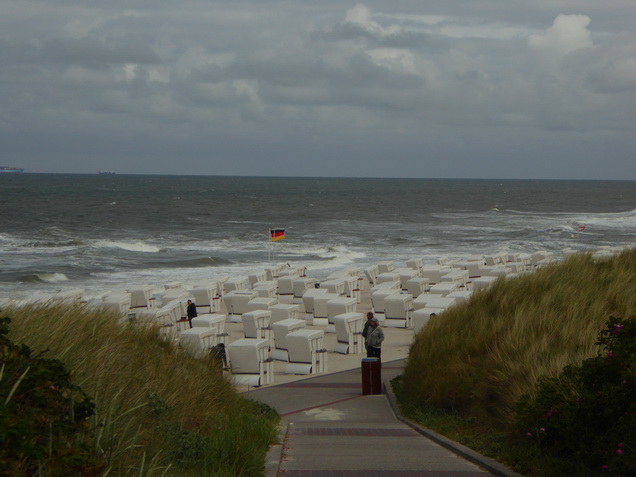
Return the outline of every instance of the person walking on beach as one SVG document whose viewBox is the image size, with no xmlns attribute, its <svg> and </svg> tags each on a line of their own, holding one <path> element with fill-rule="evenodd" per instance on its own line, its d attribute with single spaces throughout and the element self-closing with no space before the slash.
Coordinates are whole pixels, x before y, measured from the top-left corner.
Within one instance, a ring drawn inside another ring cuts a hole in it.
<svg viewBox="0 0 636 477">
<path fill-rule="evenodd" d="M 370 320 L 371 322 L 366 339 L 367 349 L 367 357 L 375 357 L 381 360 L 381 346 L 384 339 L 384 333 L 379 324 L 379 320 L 375 317 Z"/>
<path fill-rule="evenodd" d="M 367 337 L 368 335 L 369 329 L 371 326 L 371 320 L 372 320 L 374 316 L 373 312 L 369 311 L 366 316 L 367 320 L 364 325 L 363 330 L 361 334 L 365 341 L 365 347 L 367 351 L 367 357 L 369 357 L 369 354 L 368 347 L 366 344 Z"/>
<path fill-rule="evenodd" d="M 195 303 L 192 302 L 192 300 L 188 300 L 187 303 L 187 318 L 189 322 L 190 328 L 192 328 L 192 318 L 193 318 L 198 316 L 196 307 Z"/>
</svg>

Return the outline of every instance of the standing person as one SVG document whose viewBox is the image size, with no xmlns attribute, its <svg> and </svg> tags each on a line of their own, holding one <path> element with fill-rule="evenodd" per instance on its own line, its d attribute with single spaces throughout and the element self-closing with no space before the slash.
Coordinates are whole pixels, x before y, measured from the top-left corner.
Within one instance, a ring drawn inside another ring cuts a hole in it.
<svg viewBox="0 0 636 477">
<path fill-rule="evenodd" d="M 187 303 L 187 316 L 190 326 L 191 329 L 192 327 L 192 318 L 196 317 L 198 316 L 196 307 L 195 303 L 192 302 L 192 300 L 188 300 Z"/>
<path fill-rule="evenodd" d="M 368 347 L 366 344 L 367 337 L 368 335 L 369 329 L 371 326 L 371 321 L 375 315 L 370 311 L 366 314 L 367 320 L 364 325 L 363 330 L 361 334 L 365 341 L 365 348 L 367 351 L 367 357 L 369 357 L 369 352 Z"/>
<path fill-rule="evenodd" d="M 367 320 L 364 324 L 364 328 L 362 328 L 362 336 L 364 339 L 364 347 L 367 351 L 367 359 L 369 356 L 369 349 L 367 345 L 367 336 L 369 333 L 369 328 L 371 328 L 371 320 L 373 317 L 373 311 L 372 313 L 371 311 L 367 313 Z"/>
<path fill-rule="evenodd" d="M 384 339 L 384 333 L 379 324 L 379 320 L 374 316 L 371 320 L 371 327 L 369 328 L 366 340 L 367 348 L 367 357 L 377 357 L 380 361 L 381 355 L 381 346 Z"/>
</svg>

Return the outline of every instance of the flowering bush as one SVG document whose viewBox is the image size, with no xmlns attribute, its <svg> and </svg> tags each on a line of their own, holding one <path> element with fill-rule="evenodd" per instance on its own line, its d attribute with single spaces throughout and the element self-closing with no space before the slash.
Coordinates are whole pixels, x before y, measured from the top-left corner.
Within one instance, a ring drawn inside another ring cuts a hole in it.
<svg viewBox="0 0 636 477">
<path fill-rule="evenodd" d="M 600 333 L 597 343 L 600 347 L 599 356 L 585 360 L 579 365 L 566 366 L 559 375 L 546 377 L 541 380 L 537 394 L 533 397 L 525 396 L 516 407 L 517 431 L 542 454 L 568 460 L 571 455 L 571 463 L 594 474 L 600 472 L 611 476 L 633 475 L 636 471 L 636 317 L 623 320 L 611 316 Z"/>
</svg>

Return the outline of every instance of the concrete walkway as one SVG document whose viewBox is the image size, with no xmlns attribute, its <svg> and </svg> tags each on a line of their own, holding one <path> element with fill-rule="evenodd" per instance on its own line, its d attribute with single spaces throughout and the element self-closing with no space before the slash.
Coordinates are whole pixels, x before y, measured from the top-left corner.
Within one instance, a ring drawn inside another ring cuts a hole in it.
<svg viewBox="0 0 636 477">
<path fill-rule="evenodd" d="M 361 368 L 323 375 L 289 383 L 250 390 L 247 394 L 249 398 L 269 404 L 283 416 L 282 445 L 276 446 L 269 452 L 266 473 L 268 477 L 461 477 L 512 476 L 517 475 L 498 463 L 434 433 L 400 420 L 394 411 L 389 381 L 402 372 L 404 359 L 382 364 L 382 380 L 388 394 L 362 395 Z"/>
</svg>

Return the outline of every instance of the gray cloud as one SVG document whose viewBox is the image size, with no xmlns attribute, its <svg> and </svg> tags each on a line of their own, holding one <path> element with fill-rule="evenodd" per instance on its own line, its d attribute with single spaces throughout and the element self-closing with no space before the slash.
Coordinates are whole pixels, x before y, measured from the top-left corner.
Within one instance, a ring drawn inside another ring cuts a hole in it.
<svg viewBox="0 0 636 477">
<path fill-rule="evenodd" d="M 442 2 L 370 2 L 346 6 L 329 0 L 312 6 L 274 1 L 153 3 L 117 2 L 90 7 L 57 0 L 43 4 L 27 1 L 5 3 L 0 20 L 0 137 L 11 163 L 32 171 L 91 172 L 102 169 L 139 173 L 447 177 L 636 178 L 636 167 L 630 153 L 636 145 L 636 39 L 630 21 L 635 11 L 632 1 L 585 2 L 566 0 L 514 3 L 501 0 Z"/>
</svg>

